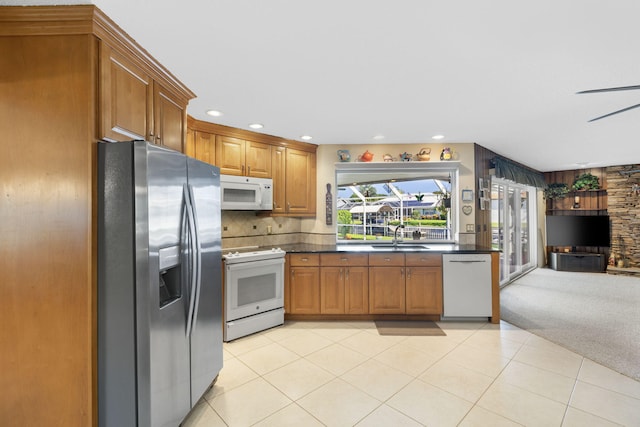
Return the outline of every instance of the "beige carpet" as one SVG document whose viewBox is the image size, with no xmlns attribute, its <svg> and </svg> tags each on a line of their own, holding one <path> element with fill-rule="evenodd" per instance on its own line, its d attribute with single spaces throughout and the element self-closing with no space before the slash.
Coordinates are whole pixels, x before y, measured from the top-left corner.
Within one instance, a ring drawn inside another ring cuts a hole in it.
<svg viewBox="0 0 640 427">
<path fill-rule="evenodd" d="M 446 335 L 434 321 L 420 321 L 400 320 L 396 321 L 386 320 L 379 320 L 375 322 L 379 335 L 396 336 L 442 336 Z"/>
<path fill-rule="evenodd" d="M 501 319 L 551 341 L 594 361 L 632 378 L 640 381 L 640 278 L 602 273 L 559 272 L 546 268 L 539 268 L 518 279 L 501 290 Z"/>
</svg>

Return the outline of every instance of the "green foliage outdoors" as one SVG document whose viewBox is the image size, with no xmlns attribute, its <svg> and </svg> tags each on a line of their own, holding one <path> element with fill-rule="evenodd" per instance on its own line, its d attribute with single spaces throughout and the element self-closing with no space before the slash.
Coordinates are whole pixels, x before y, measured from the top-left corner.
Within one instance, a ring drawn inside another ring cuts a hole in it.
<svg viewBox="0 0 640 427">
<path fill-rule="evenodd" d="M 352 222 L 352 213 L 347 210 L 338 210 L 337 215 L 339 225 L 340 224 L 351 224 Z"/>
<path fill-rule="evenodd" d="M 390 236 L 377 236 L 367 235 L 365 240 L 390 240 L 393 238 Z M 347 239 L 356 240 L 363 240 L 363 235 L 361 234 L 352 234 L 350 233 L 345 236 Z"/>
</svg>

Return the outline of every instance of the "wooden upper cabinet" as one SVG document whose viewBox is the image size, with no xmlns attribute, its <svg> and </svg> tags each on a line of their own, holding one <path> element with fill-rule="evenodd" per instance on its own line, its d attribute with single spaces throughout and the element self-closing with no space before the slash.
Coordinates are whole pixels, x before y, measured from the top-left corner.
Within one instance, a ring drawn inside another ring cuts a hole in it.
<svg viewBox="0 0 640 427">
<path fill-rule="evenodd" d="M 188 117 L 188 134 L 185 151 L 191 156 L 207 162 L 202 153 L 205 147 L 215 146 L 214 164 L 220 168 L 221 174 L 265 178 L 271 178 L 273 182 L 273 208 L 269 215 L 276 216 L 303 217 L 314 217 L 316 213 L 316 146 L 304 143 L 207 122 Z M 204 141 L 202 135 L 206 133 L 216 140 Z"/>
<path fill-rule="evenodd" d="M 286 160 L 285 156 L 286 150 L 284 147 L 278 147 L 274 146 L 272 149 L 272 168 L 273 190 L 273 207 L 272 214 L 286 214 L 286 196 L 285 192 L 286 180 L 285 168 L 286 164 Z"/>
<path fill-rule="evenodd" d="M 316 154 L 305 151 L 286 148 L 286 155 L 285 176 L 286 181 L 285 185 L 286 211 L 289 214 L 303 216 L 315 216 L 316 210 Z"/>
<path fill-rule="evenodd" d="M 188 128 L 185 150 L 185 154 L 192 157 L 209 164 L 215 165 L 215 135 L 205 132 L 189 129 Z"/>
<path fill-rule="evenodd" d="M 119 141 L 137 139 L 148 139 L 151 130 L 152 124 L 153 82 L 150 76 L 132 62 L 114 50 L 106 44 L 101 43 L 101 81 L 102 115 L 101 138 L 113 141 Z"/>
<path fill-rule="evenodd" d="M 184 151 L 186 131 L 186 103 L 174 95 L 157 82 L 154 82 L 154 122 L 153 131 L 150 135 L 149 141 L 180 152 Z"/>
<path fill-rule="evenodd" d="M 272 146 L 268 144 L 245 140 L 233 137 L 218 135 L 216 142 L 216 158 L 222 174 L 257 177 L 264 178 L 272 178 L 272 173 L 271 154 Z"/>
<path fill-rule="evenodd" d="M 102 109 L 100 138 L 112 141 L 141 139 L 182 152 L 185 148 L 186 126 L 186 110 L 189 99 L 179 97 L 169 90 L 160 82 L 156 81 L 134 61 L 129 59 L 105 43 L 101 43 L 101 103 Z"/>
</svg>

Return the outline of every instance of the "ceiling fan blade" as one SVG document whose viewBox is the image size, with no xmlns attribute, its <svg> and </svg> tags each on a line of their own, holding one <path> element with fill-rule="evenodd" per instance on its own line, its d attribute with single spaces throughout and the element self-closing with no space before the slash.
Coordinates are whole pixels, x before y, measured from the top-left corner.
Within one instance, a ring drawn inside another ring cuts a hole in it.
<svg viewBox="0 0 640 427">
<path fill-rule="evenodd" d="M 623 109 L 612 112 L 602 116 L 597 117 L 588 121 L 588 122 L 592 122 L 598 120 L 617 114 L 634 109 L 640 107 L 640 103 L 632 106 Z"/>
<path fill-rule="evenodd" d="M 598 93 L 605 92 L 611 92 L 618 91 L 635 90 L 640 89 L 640 85 L 636 85 L 632 86 L 617 87 L 609 88 L 595 89 L 582 91 L 575 93 L 578 94 Z"/>
</svg>

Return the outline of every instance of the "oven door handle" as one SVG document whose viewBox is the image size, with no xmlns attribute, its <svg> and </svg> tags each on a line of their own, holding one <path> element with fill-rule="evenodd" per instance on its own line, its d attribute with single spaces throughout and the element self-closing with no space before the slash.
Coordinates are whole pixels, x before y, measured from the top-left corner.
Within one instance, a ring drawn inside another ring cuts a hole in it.
<svg viewBox="0 0 640 427">
<path fill-rule="evenodd" d="M 227 271 L 232 271 L 243 270 L 249 268 L 251 269 L 259 267 L 278 265 L 284 265 L 284 257 L 278 257 L 280 258 L 275 258 L 249 261 L 245 262 L 238 262 L 230 264 L 226 264 Z"/>
<path fill-rule="evenodd" d="M 183 188 L 187 228 L 189 235 L 188 239 L 190 243 L 189 252 L 190 267 L 189 300 L 189 308 L 186 323 L 186 336 L 190 337 L 192 332 L 195 327 L 195 323 L 197 318 L 201 283 L 201 249 L 199 239 L 196 213 L 193 201 L 193 191 L 191 185 L 185 184 Z"/>
</svg>

